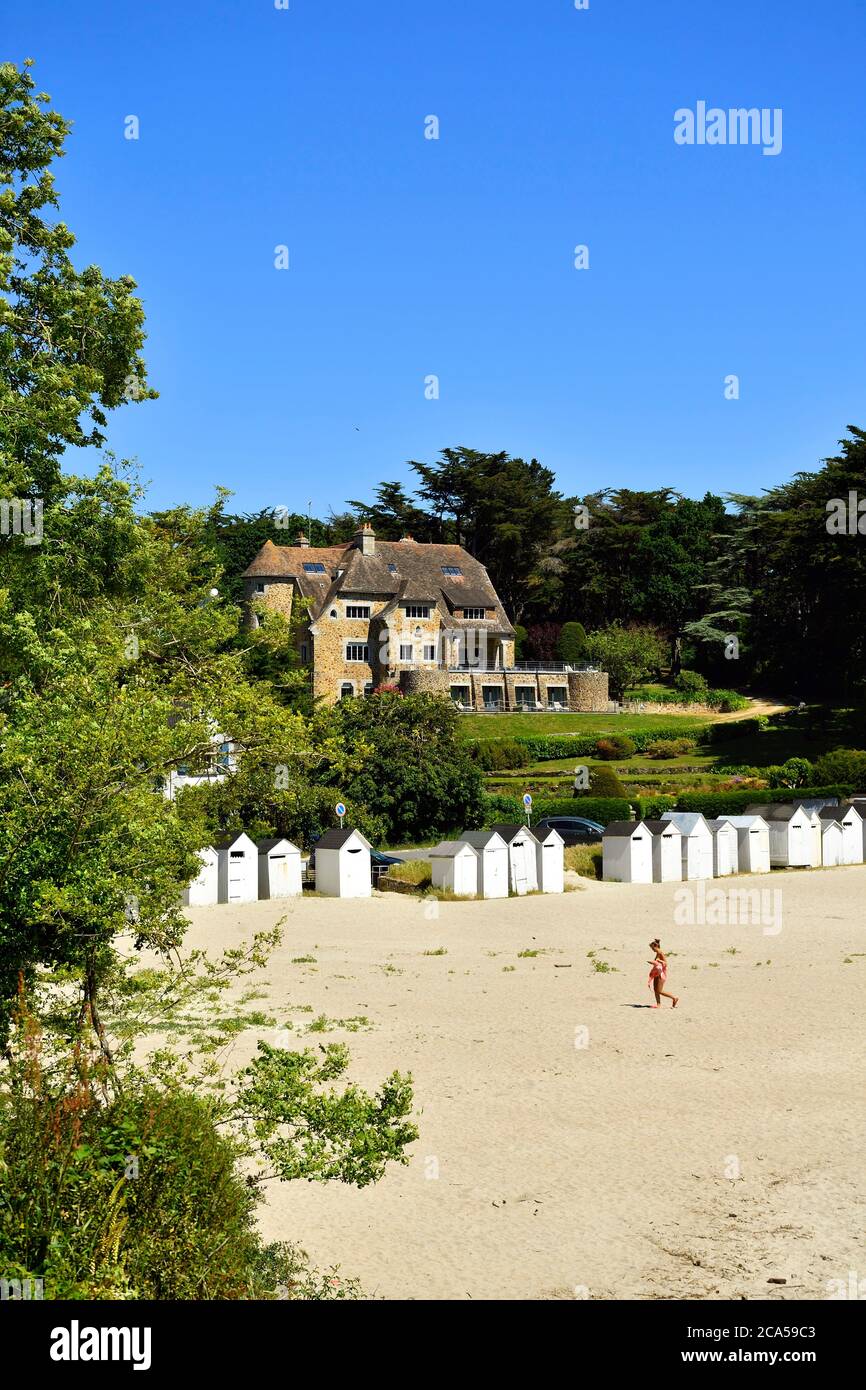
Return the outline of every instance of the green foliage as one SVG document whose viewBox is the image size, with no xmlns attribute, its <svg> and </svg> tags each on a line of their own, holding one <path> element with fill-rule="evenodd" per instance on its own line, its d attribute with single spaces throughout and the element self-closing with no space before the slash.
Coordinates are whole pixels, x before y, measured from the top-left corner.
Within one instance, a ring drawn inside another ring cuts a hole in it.
<svg viewBox="0 0 866 1390">
<path fill-rule="evenodd" d="M 619 700 L 627 689 L 638 684 L 660 670 L 665 661 L 665 644 L 655 629 L 646 626 L 634 625 L 626 627 L 616 623 L 606 628 L 590 633 L 587 638 L 587 657 L 609 674 L 610 694 Z"/>
<path fill-rule="evenodd" d="M 344 774 L 328 769 L 318 775 L 348 802 L 373 807 L 383 823 L 389 844 L 431 839 L 455 828 L 479 826 L 483 818 L 483 785 L 480 769 L 472 759 L 467 742 L 458 736 L 459 716 L 450 701 L 424 693 L 404 697 L 384 692 L 366 699 L 342 701 L 324 716 L 328 730 L 349 759 L 356 758 L 353 768 Z"/>
<path fill-rule="evenodd" d="M 590 776 L 589 795 L 598 798 L 626 798 L 626 792 L 613 767 L 603 765 L 591 768 Z"/>
<path fill-rule="evenodd" d="M 679 672 L 674 681 L 675 688 L 679 693 L 702 696 L 706 694 L 708 687 L 708 683 L 705 677 L 699 673 L 694 671 L 684 669 Z"/>
<path fill-rule="evenodd" d="M 632 755 L 636 750 L 636 745 L 633 739 L 626 735 L 614 734 L 597 741 L 595 748 L 596 756 L 606 761 L 621 760 Z"/>
<path fill-rule="evenodd" d="M 585 660 L 587 653 L 587 635 L 581 623 L 574 621 L 569 621 L 562 625 L 557 643 L 556 654 L 558 659 L 568 664 L 575 665 Z"/>
<path fill-rule="evenodd" d="M 851 785 L 853 790 L 859 790 L 866 786 L 866 751 L 849 748 L 838 748 L 819 757 L 815 763 L 814 774 L 818 782 L 843 782 Z"/>
<path fill-rule="evenodd" d="M 516 740 L 494 740 L 480 741 L 470 745 L 472 759 L 482 771 L 487 772 L 526 767 L 531 761 L 530 753 L 523 743 Z"/>
<path fill-rule="evenodd" d="M 59 206 L 50 167 L 61 155 L 70 124 L 49 107 L 49 97 L 35 90 L 28 59 L 20 69 L 8 61 L 0 65 L 0 206 L 0 496 L 41 497 L 47 506 L 63 490 L 58 459 L 66 448 L 103 444 L 108 412 L 127 401 L 152 397 L 140 354 L 144 339 L 142 305 L 133 293 L 136 283 L 128 276 L 110 279 L 95 265 L 77 271 L 69 254 L 76 240 L 65 224 L 45 216 Z"/>
<path fill-rule="evenodd" d="M 684 792 L 675 797 L 667 796 L 640 798 L 638 802 L 638 813 L 641 818 L 658 818 L 664 810 L 675 808 L 684 811 L 701 812 L 706 818 L 716 818 L 722 815 L 743 815 L 749 805 L 792 801 L 791 790 L 757 790 L 753 788 L 740 791 L 722 791 L 706 793 Z M 850 786 L 831 785 L 815 787 L 802 787 L 797 789 L 797 799 L 834 796 L 844 799 L 851 790 Z"/>
<path fill-rule="evenodd" d="M 598 734 L 581 735 L 517 736 L 515 741 L 528 751 L 530 762 L 559 760 L 572 757 L 585 758 L 597 756 Z M 645 729 L 630 727 L 627 737 L 633 745 L 632 752 L 645 750 L 649 745 L 660 740 L 674 740 L 682 737 L 682 725 L 673 723 L 668 725 L 650 727 Z M 749 723 L 749 721 L 737 721 L 731 724 L 722 726 L 700 726 L 696 729 L 689 728 L 689 737 L 697 743 L 705 740 L 711 727 L 720 727 L 726 730 L 739 730 L 740 723 Z M 725 733 L 725 741 L 738 735 Z M 604 738 L 618 737 L 613 731 Z"/>
<path fill-rule="evenodd" d="M 13 1083 L 0 1092 L 0 1161 L 4 1194 L 0 1206 L 0 1264 L 5 1277 L 42 1278 L 46 1299 L 149 1299 L 170 1300 L 357 1297 L 356 1285 L 310 1272 L 303 1253 L 287 1245 L 264 1246 L 255 1228 L 256 1188 L 247 1181 L 241 1168 L 242 1150 L 230 1130 L 221 1128 L 219 1104 L 190 1092 L 137 1085 L 106 1100 L 99 1082 L 80 1069 L 80 1056 L 68 1059 L 63 1075 L 49 1079 L 41 1068 L 39 1043 L 31 1037 L 28 1063 L 13 1067 Z"/>
<path fill-rule="evenodd" d="M 670 759 L 686 755 L 694 750 L 695 746 L 694 740 L 684 738 L 665 740 L 658 740 L 648 745 L 644 751 L 647 757 L 658 760 Z"/>
</svg>

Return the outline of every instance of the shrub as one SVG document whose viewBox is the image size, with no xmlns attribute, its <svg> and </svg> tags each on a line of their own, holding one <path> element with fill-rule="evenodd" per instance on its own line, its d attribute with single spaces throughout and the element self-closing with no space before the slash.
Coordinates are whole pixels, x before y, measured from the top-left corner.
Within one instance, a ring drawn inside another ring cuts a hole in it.
<svg viewBox="0 0 866 1390">
<path fill-rule="evenodd" d="M 559 759 L 567 757 L 597 757 L 598 734 L 581 735 L 537 735 L 517 736 L 515 741 L 528 750 L 531 762 Z M 632 751 L 642 752 L 647 746 L 655 741 L 682 737 L 682 724 L 673 722 L 670 726 L 644 730 L 631 729 L 627 737 L 634 746 Z M 712 728 L 720 728 L 726 731 L 725 739 L 733 736 L 730 731 L 739 729 L 740 721 L 726 725 L 699 725 L 690 729 L 689 737 L 697 743 L 703 742 Z M 622 737 L 613 731 L 608 737 Z M 754 721 L 741 721 L 745 724 L 750 724 Z"/>
<path fill-rule="evenodd" d="M 280 1285 L 288 1297 L 356 1297 L 355 1285 L 316 1279 L 306 1267 L 304 1254 L 287 1245 L 263 1246 L 255 1226 L 256 1193 L 240 1171 L 236 1141 L 217 1129 L 209 1101 L 189 1092 L 161 1092 L 148 1086 L 104 1103 L 80 1080 L 51 1097 L 19 1090 L 5 1094 L 0 1112 L 5 1200 L 0 1206 L 0 1266 L 9 1277 L 42 1278 L 48 1299 L 132 1299 L 189 1300 L 274 1298 Z"/>
<path fill-rule="evenodd" d="M 847 748 L 838 748 L 823 755 L 816 761 L 814 771 L 816 780 L 820 782 L 844 782 L 852 784 L 852 789 L 859 790 L 866 782 L 866 751 Z"/>
<path fill-rule="evenodd" d="M 558 659 L 568 664 L 576 664 L 585 659 L 587 648 L 587 635 L 581 623 L 574 621 L 569 621 L 562 625 L 556 649 L 556 654 Z"/>
<path fill-rule="evenodd" d="M 708 689 L 708 683 L 705 677 L 697 672 L 685 669 L 680 671 L 674 682 L 675 689 L 685 694 L 696 695 L 704 695 Z"/>
<path fill-rule="evenodd" d="M 610 766 L 593 767 L 590 773 L 589 795 L 597 797 L 607 797 L 626 798 L 626 792 L 615 770 Z"/>
<path fill-rule="evenodd" d="M 750 704 L 749 699 L 738 692 L 724 689 L 707 691 L 705 698 L 707 704 L 723 713 L 730 713 L 748 708 Z"/>
<path fill-rule="evenodd" d="M 597 741 L 595 748 L 597 756 L 605 760 L 619 760 L 631 756 L 636 750 L 636 745 L 633 739 L 627 735 L 613 734 Z"/>
<path fill-rule="evenodd" d="M 681 793 L 676 797 L 651 797 L 638 799 L 638 813 L 641 818 L 657 818 L 663 810 L 675 808 L 680 810 L 698 812 L 711 819 L 725 814 L 736 815 L 745 813 L 746 807 L 752 803 L 765 804 L 810 798 L 836 796 L 843 800 L 851 787 L 833 785 L 810 788 L 799 788 L 794 794 L 790 789 L 778 790 L 749 788 L 735 791 L 689 792 Z"/>
<path fill-rule="evenodd" d="M 471 755 L 474 761 L 482 771 L 495 771 L 525 767 L 531 760 L 529 750 L 516 740 L 492 739 L 480 741 L 471 745 Z"/>
<path fill-rule="evenodd" d="M 644 751 L 648 758 L 662 760 L 683 756 L 693 750 L 695 746 L 694 740 L 685 738 L 660 740 L 648 745 Z"/>
</svg>

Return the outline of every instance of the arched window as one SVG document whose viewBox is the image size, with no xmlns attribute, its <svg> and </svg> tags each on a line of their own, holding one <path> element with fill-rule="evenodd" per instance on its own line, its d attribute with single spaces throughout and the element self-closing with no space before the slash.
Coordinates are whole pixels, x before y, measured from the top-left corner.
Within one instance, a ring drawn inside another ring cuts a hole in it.
<svg viewBox="0 0 866 1390">
<path fill-rule="evenodd" d="M 345 682 L 341 685 L 340 694 L 340 699 L 352 698 L 354 695 L 354 685 L 350 682 Z"/>
</svg>

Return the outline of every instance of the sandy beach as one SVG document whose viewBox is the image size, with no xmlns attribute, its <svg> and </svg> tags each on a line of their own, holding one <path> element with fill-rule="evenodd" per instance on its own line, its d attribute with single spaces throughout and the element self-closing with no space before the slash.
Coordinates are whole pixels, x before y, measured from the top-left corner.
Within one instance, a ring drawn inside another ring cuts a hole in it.
<svg viewBox="0 0 866 1390">
<path fill-rule="evenodd" d="M 853 1270 L 866 1277 L 862 1019 L 866 985 L 866 866 L 735 879 L 711 886 L 781 889 L 782 930 L 754 925 L 676 925 L 674 885 L 616 885 L 576 880 L 576 892 L 495 902 L 435 904 L 384 893 L 360 902 L 321 899 L 192 909 L 187 943 L 217 952 L 286 917 L 283 944 L 253 982 L 268 992 L 258 1006 L 293 1024 L 290 1047 L 345 1040 L 352 1053 L 351 1078 L 371 1088 L 394 1069 L 413 1073 L 420 1136 L 407 1167 L 392 1167 L 379 1184 L 360 1191 L 338 1184 L 272 1184 L 260 1216 L 265 1236 L 301 1243 L 316 1264 L 359 1278 L 367 1297 L 390 1299 L 821 1299 Z M 670 956 L 669 988 L 682 997 L 678 1009 L 649 1010 L 647 942 L 657 933 Z M 231 1064 L 243 1063 L 267 1030 L 239 1035 Z M 320 1013 L 332 1020 L 368 1020 L 322 1033 L 305 1031 Z"/>
</svg>

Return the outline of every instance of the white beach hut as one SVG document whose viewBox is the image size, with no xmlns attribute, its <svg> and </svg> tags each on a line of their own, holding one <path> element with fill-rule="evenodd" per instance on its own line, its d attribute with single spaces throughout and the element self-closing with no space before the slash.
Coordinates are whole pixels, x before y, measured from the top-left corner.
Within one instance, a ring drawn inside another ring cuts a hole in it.
<svg viewBox="0 0 866 1390">
<path fill-rule="evenodd" d="M 261 900 L 289 898 L 302 895 L 301 850 L 285 838 L 273 838 L 258 841 L 258 895 Z"/>
<path fill-rule="evenodd" d="M 770 834 L 770 859 L 772 867 L 812 867 L 814 855 L 812 817 L 810 811 L 789 803 L 771 803 L 763 805 L 751 805 L 746 808 L 746 814 L 761 816 L 768 823 Z"/>
<path fill-rule="evenodd" d="M 182 903 L 188 906 L 208 906 L 218 903 L 218 855 L 215 847 L 209 846 L 199 851 L 200 872 L 183 892 Z"/>
<path fill-rule="evenodd" d="M 740 873 L 769 873 L 771 869 L 770 848 L 770 829 L 768 823 L 760 815 L 744 815 L 742 816 L 724 816 L 719 818 L 734 827 L 737 833 L 738 867 Z"/>
<path fill-rule="evenodd" d="M 477 850 L 465 841 L 445 841 L 436 846 L 430 853 L 432 887 L 448 890 L 460 897 L 476 897 L 478 892 L 479 858 Z"/>
<path fill-rule="evenodd" d="M 826 808 L 819 813 L 823 826 L 832 821 L 836 821 L 842 829 L 843 842 L 841 863 L 846 865 L 864 863 L 864 832 L 866 809 L 864 804 L 862 813 L 853 805 L 848 804 L 832 808 Z"/>
<path fill-rule="evenodd" d="M 258 896 L 258 854 L 256 846 L 252 839 L 243 832 L 215 842 L 214 846 L 218 857 L 218 902 L 230 903 L 256 901 Z"/>
<path fill-rule="evenodd" d="M 315 861 L 315 890 L 322 895 L 343 898 L 364 898 L 372 896 L 371 844 L 358 830 L 333 828 L 324 833 L 314 845 Z"/>
<path fill-rule="evenodd" d="M 653 879 L 653 836 L 651 831 L 643 822 L 622 821 L 610 823 L 605 829 L 602 841 L 603 851 L 603 876 L 605 880 L 619 882 L 651 883 Z"/>
<path fill-rule="evenodd" d="M 822 861 L 825 866 L 837 866 L 843 864 L 844 838 L 842 826 L 836 819 L 821 819 L 822 834 Z"/>
<path fill-rule="evenodd" d="M 564 893 L 564 840 L 557 830 L 551 827 L 533 830 L 533 836 L 536 848 L 536 867 L 538 886 L 542 893 Z"/>
<path fill-rule="evenodd" d="M 509 889 L 517 895 L 523 895 L 538 889 L 537 865 L 535 837 L 527 826 L 518 824 L 494 824 L 491 829 L 499 834 L 506 844 L 508 851 Z"/>
<path fill-rule="evenodd" d="M 739 847 L 737 830 L 730 822 L 723 819 L 708 819 L 707 823 L 713 838 L 713 863 L 714 877 L 718 878 L 736 874 L 739 867 Z"/>
<path fill-rule="evenodd" d="M 808 814 L 810 819 L 811 833 L 811 867 L 820 867 L 822 863 L 823 849 L 822 823 L 820 811 L 825 808 L 826 803 L 821 804 L 802 801 L 797 801 L 793 804 Z M 833 805 L 833 811 L 838 810 L 838 800 Z"/>
<path fill-rule="evenodd" d="M 679 827 L 682 837 L 682 879 L 688 881 L 713 878 L 713 836 L 707 821 L 701 813 L 672 810 L 663 813 L 662 819 L 670 821 Z"/>
<path fill-rule="evenodd" d="M 496 831 L 471 831 L 462 833 L 459 839 L 475 848 L 479 857 L 479 869 L 478 882 L 479 896 L 485 899 L 504 898 L 508 896 L 509 871 L 509 860 L 508 849 L 502 837 Z"/>
<path fill-rule="evenodd" d="M 641 822 L 650 830 L 653 837 L 652 846 L 652 859 L 653 881 L 658 882 L 682 881 L 682 837 L 679 828 L 670 820 L 653 820 Z"/>
</svg>

